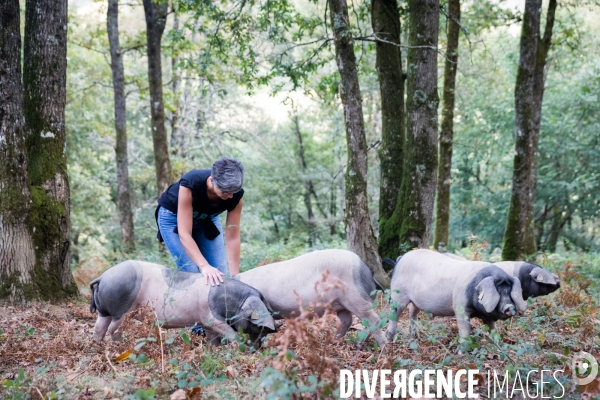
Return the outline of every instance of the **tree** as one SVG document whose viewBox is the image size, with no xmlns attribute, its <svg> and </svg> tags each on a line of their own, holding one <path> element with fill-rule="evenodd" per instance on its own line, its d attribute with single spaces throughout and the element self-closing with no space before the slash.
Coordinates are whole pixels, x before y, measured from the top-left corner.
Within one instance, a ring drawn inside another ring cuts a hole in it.
<svg viewBox="0 0 600 400">
<path fill-rule="evenodd" d="M 436 219 L 434 239 L 434 248 L 447 248 L 449 235 L 450 192 L 453 143 L 453 127 L 455 96 L 456 78 L 458 58 L 458 50 L 460 27 L 460 0 L 448 0 L 447 39 L 442 107 L 442 119 L 440 135 L 439 150 L 436 213 Z"/>
<path fill-rule="evenodd" d="M 307 167 L 304 148 L 297 115 L 294 115 L 293 119 L 294 125 L 294 132 L 298 141 L 298 154 L 300 162 L 300 167 L 305 182 L 304 193 L 303 192 L 304 203 L 307 210 L 307 220 L 309 229 L 308 242 L 309 246 L 313 247 L 316 243 L 316 223 L 312 205 L 311 195 L 314 191 L 312 180 L 306 176 L 307 171 Z"/>
<path fill-rule="evenodd" d="M 179 61 L 179 57 L 177 53 L 173 53 L 171 60 L 171 70 L 172 80 L 171 87 L 174 99 L 174 102 L 171 117 L 171 139 L 170 143 L 171 147 L 171 151 L 173 155 L 180 155 L 185 158 L 185 146 L 183 132 L 179 130 L 180 110 L 180 97 L 181 75 L 180 70 L 178 65 Z M 175 7 L 175 1 L 173 1 L 173 31 L 176 35 L 180 35 L 179 19 L 179 15 Z"/>
<path fill-rule="evenodd" d="M 172 177 L 171 167 L 168 150 L 167 135 L 165 125 L 165 116 L 162 85 L 161 46 L 162 35 L 165 29 L 168 6 L 168 2 L 156 2 L 153 0 L 143 0 L 146 23 L 147 51 L 148 65 L 148 77 L 150 93 L 150 104 L 152 123 L 151 127 L 152 133 L 154 152 L 154 157 L 157 181 L 157 189 L 159 194 L 165 191 L 171 183 Z"/>
<path fill-rule="evenodd" d="M 409 3 L 409 48 L 407 54 L 407 102 L 406 109 L 407 117 L 402 184 L 394 213 L 386 223 L 385 230 L 398 233 L 391 241 L 399 252 L 404 252 L 414 247 L 428 247 L 435 194 L 437 170 L 437 132 L 438 128 L 437 111 L 439 101 L 437 93 L 437 53 L 439 22 L 439 0 L 416 1 L 412 0 Z"/>
<path fill-rule="evenodd" d="M 0 232 L 3 243 L 0 248 L 0 274 L 2 281 L 0 296 L 17 300 L 35 298 L 58 298 L 78 294 L 70 268 L 69 245 L 69 192 L 65 148 L 65 133 L 67 0 L 50 3 L 37 0 L 27 0 L 26 5 L 22 87 L 20 66 L 21 42 L 19 31 L 19 2 L 11 0 L 0 6 L 3 24 L 0 30 L 0 76 L 2 80 L 2 102 L 0 120 L 2 136 L 7 140 L 0 140 L 2 152 L 2 200 L 0 210 L 2 217 Z M 9 178 L 14 182 L 3 182 Z"/>
<path fill-rule="evenodd" d="M 118 0 L 109 0 L 107 15 L 107 30 L 110 46 L 112 76 L 113 80 L 116 139 L 117 184 L 118 188 L 118 205 L 123 243 L 127 252 L 135 249 L 133 216 L 131 205 L 131 193 L 129 183 L 128 150 L 127 145 L 126 110 L 126 103 L 123 61 L 119 38 L 118 26 Z"/>
<path fill-rule="evenodd" d="M 373 272 L 374 276 L 382 285 L 389 287 L 389 279 L 383 270 L 368 212 L 367 195 L 367 150 L 364 121 L 356 61 L 350 29 L 347 4 L 345 0 L 329 0 L 330 16 L 334 39 L 336 58 L 340 79 L 340 92 L 344 113 L 348 154 L 348 161 L 346 171 L 346 207 L 345 211 L 346 227 L 346 238 L 348 248 L 360 256 Z"/>
<path fill-rule="evenodd" d="M 21 51 L 20 16 L 19 0 L 8 0 L 0 3 L 0 73 L 0 132 L 0 226 L 0 298 L 8 297 L 18 299 L 23 296 L 23 286 L 32 284 L 31 273 L 35 267 L 36 257 L 28 221 L 31 201 L 28 182 L 25 125 L 22 106 L 23 98 L 20 57 Z"/>
<path fill-rule="evenodd" d="M 541 0 L 526 0 L 521 32 L 520 47 L 520 55 L 515 88 L 515 153 L 513 165 L 512 191 L 503 242 L 502 256 L 503 260 L 519 260 L 525 256 L 525 237 L 528 223 L 533 224 L 532 218 L 529 214 L 532 209 L 532 203 L 534 198 L 532 181 L 533 173 L 535 133 L 534 117 L 535 113 L 534 98 L 534 79 L 539 38 L 540 17 L 542 4 Z"/>
<path fill-rule="evenodd" d="M 404 76 L 402 70 L 402 64 L 400 44 L 400 18 L 397 2 L 393 0 L 373 0 L 371 8 L 371 17 L 373 30 L 379 40 L 376 43 L 376 66 L 378 74 L 381 97 L 382 129 L 382 140 L 379 152 L 381 174 L 380 187 L 379 214 L 379 252 L 380 256 L 397 257 L 397 242 L 392 239 L 397 236 L 397 232 L 386 232 L 386 222 L 393 214 L 396 204 L 399 191 L 401 186 L 405 127 L 404 102 Z"/>
<path fill-rule="evenodd" d="M 531 194 L 532 198 L 528 205 L 526 229 L 524 244 L 524 254 L 535 254 L 537 250 L 534 229 L 535 223 L 534 219 L 535 213 L 534 207 L 536 198 L 538 154 L 541 120 L 543 98 L 547 68 L 546 70 L 548 52 L 550 48 L 557 4 L 557 0 L 550 0 L 546 16 L 546 23 L 543 37 L 538 38 L 533 81 L 533 113 L 532 147 L 531 174 L 530 178 L 531 186 Z"/>
</svg>

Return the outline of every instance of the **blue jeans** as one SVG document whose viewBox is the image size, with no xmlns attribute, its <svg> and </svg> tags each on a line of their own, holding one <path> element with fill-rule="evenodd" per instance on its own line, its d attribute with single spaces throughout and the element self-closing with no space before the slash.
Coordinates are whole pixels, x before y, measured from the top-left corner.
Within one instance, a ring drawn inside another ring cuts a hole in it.
<svg viewBox="0 0 600 400">
<path fill-rule="evenodd" d="M 181 242 L 178 234 L 173 232 L 177 224 L 177 215 L 161 206 L 158 213 L 158 225 L 165 244 L 172 256 L 179 271 L 200 273 L 199 267 L 192 260 L 187 253 Z M 220 271 L 228 275 L 228 267 L 220 219 L 218 215 L 211 218 L 213 222 L 221 234 L 212 240 L 208 240 L 204 234 L 204 227 L 202 223 L 193 226 L 192 233 L 192 237 L 198 246 L 199 250 L 210 265 L 216 268 Z"/>
</svg>

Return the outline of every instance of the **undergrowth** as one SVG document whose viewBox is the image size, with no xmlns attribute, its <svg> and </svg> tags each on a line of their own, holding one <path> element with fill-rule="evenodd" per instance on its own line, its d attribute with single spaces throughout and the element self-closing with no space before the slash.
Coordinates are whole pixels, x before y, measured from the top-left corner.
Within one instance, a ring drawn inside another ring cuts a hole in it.
<svg viewBox="0 0 600 400">
<path fill-rule="evenodd" d="M 408 320 L 406 313 L 400 317 L 399 331 L 394 342 L 381 349 L 369 336 L 362 347 L 359 343 L 374 327 L 365 327 L 368 323 L 356 319 L 345 338 L 334 337 L 338 321 L 333 311 L 324 304 L 315 304 L 291 320 L 287 320 L 278 332 L 269 336 L 261 350 L 251 351 L 243 337 L 238 341 L 212 348 L 203 337 L 191 335 L 187 329 L 167 331 L 156 326 L 154 315 L 148 310 L 142 309 L 128 315 L 124 326 L 124 342 L 112 342 L 109 337 L 99 344 L 90 339 L 95 318 L 84 301 L 55 305 L 36 303 L 24 307 L 0 305 L 0 398 L 15 399 L 139 399 L 264 398 L 268 399 L 339 398 L 339 370 L 374 369 L 449 369 L 476 368 L 484 375 L 493 370 L 525 373 L 531 370 L 566 370 L 546 386 L 545 395 L 558 396 L 565 386 L 565 399 L 591 399 L 600 392 L 600 379 L 581 387 L 573 385 L 570 372 L 572 356 L 581 350 L 598 357 L 597 277 L 600 270 L 597 257 L 581 254 L 540 256 L 537 262 L 561 276 L 561 288 L 551 295 L 530 300 L 526 314 L 497 323 L 497 329 L 491 332 L 477 320 L 473 320 L 473 336 L 461 340 L 453 318 L 434 318 L 423 315 L 419 321 L 419 336 L 411 340 L 408 336 Z M 384 323 L 390 315 L 388 299 L 389 293 L 378 292 L 375 304 Z M 340 284 L 324 277 L 318 290 L 327 291 L 327 286 Z M 313 311 L 321 305 L 325 310 L 323 317 L 316 316 Z M 483 260 L 490 256 L 480 251 Z"/>
</svg>

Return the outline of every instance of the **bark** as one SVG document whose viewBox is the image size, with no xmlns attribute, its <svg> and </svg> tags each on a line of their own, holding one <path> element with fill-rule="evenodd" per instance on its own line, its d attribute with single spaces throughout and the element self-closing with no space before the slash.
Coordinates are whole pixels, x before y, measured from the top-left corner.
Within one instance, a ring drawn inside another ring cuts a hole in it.
<svg viewBox="0 0 600 400">
<path fill-rule="evenodd" d="M 380 256 L 377 251 L 377 246 L 369 216 L 367 198 L 367 148 L 361 97 L 355 56 L 349 23 L 348 10 L 346 0 L 329 0 L 330 17 L 334 38 L 337 65 L 340 76 L 340 93 L 344 111 L 348 154 L 345 195 L 346 201 L 345 215 L 346 225 L 346 237 L 348 249 L 360 256 L 373 272 L 374 276 L 382 285 L 389 287 L 389 278 L 382 269 Z"/>
<path fill-rule="evenodd" d="M 71 272 L 69 252 L 70 241 L 69 223 L 70 209 L 69 196 L 70 192 L 67 171 L 65 122 L 67 49 L 67 0 L 50 2 L 39 0 L 26 0 L 23 80 L 24 86 L 24 113 L 26 122 L 29 183 L 32 203 L 29 223 L 36 255 L 36 264 L 31 274 L 35 292 L 33 296 L 45 299 L 76 295 L 78 291 Z"/>
<path fill-rule="evenodd" d="M 151 123 L 158 193 L 159 195 L 166 190 L 171 183 L 172 177 L 171 166 L 169 157 L 167 135 L 165 125 L 165 116 L 162 85 L 161 46 L 162 35 L 165 29 L 168 6 L 167 2 L 156 2 L 152 0 L 143 0 L 146 23 L 147 51 L 148 65 L 148 75 L 150 94 Z"/>
<path fill-rule="evenodd" d="M 0 162 L 0 298 L 7 298 L 13 301 L 23 300 L 27 286 L 31 287 L 32 280 L 30 272 L 35 268 L 35 253 L 28 225 L 28 219 L 30 208 L 30 194 L 28 182 L 25 125 L 22 106 L 23 102 L 23 95 L 21 65 L 21 45 L 19 0 L 7 0 L 0 3 L 0 100 Z"/>
<path fill-rule="evenodd" d="M 560 211 L 558 206 L 554 206 L 552 211 L 553 211 L 552 225 L 551 226 L 547 241 L 546 246 L 547 251 L 552 253 L 556 251 L 557 242 L 560 236 L 560 233 L 565 224 L 568 220 L 570 215 L 562 216 L 562 212 Z"/>
<path fill-rule="evenodd" d="M 460 0 L 448 0 L 447 40 L 442 107 L 442 118 L 440 136 L 439 151 L 436 212 L 436 219 L 434 239 L 433 244 L 436 249 L 445 249 L 448 245 L 449 231 L 451 174 L 453 146 L 453 124 L 455 100 L 456 75 L 457 71 L 459 37 L 460 29 Z"/>
<path fill-rule="evenodd" d="M 404 78 L 402 70 L 402 63 L 400 43 L 400 21 L 399 12 L 396 0 L 373 0 L 371 10 L 373 31 L 381 41 L 376 42 L 376 66 L 378 74 L 381 97 L 382 133 L 382 139 L 379 153 L 381 174 L 380 183 L 379 218 L 379 252 L 382 257 L 395 257 L 397 253 L 397 231 L 386 232 L 386 222 L 393 214 L 401 185 L 402 175 L 404 137 L 405 129 L 404 94 Z"/>
<path fill-rule="evenodd" d="M 534 116 L 535 112 L 534 99 L 534 77 L 539 34 L 541 4 L 541 0 L 526 0 L 522 26 L 520 48 L 520 56 L 515 89 L 515 153 L 513 165 L 512 192 L 503 242 L 502 259 L 507 260 L 520 260 L 526 255 L 524 246 L 527 223 L 532 223 L 532 218 L 528 218 L 533 198 L 531 179 L 532 175 L 532 162 L 534 158 Z"/>
<path fill-rule="evenodd" d="M 298 141 L 300 166 L 305 181 L 304 200 L 305 206 L 307 210 L 307 218 L 309 230 L 308 239 L 308 243 L 312 248 L 316 243 L 316 223 L 312 205 L 311 193 L 314 193 L 313 184 L 311 180 L 306 177 L 307 171 L 307 166 L 305 158 L 302 136 L 300 131 L 298 117 L 294 115 L 293 120 L 295 129 L 294 130 L 296 137 Z"/>
<path fill-rule="evenodd" d="M 537 253 L 534 228 L 535 206 L 537 183 L 537 170 L 538 154 L 543 98 L 547 68 L 547 56 L 550 48 L 557 4 L 557 0 L 550 0 L 546 17 L 546 23 L 543 36 L 538 40 L 534 73 L 533 100 L 533 122 L 532 145 L 531 175 L 530 179 L 531 185 L 531 200 L 528 206 L 528 216 L 524 248 L 524 253 L 529 255 Z"/>
<path fill-rule="evenodd" d="M 437 91 L 437 54 L 439 22 L 439 0 L 416 1 L 412 0 L 409 3 L 409 48 L 407 54 L 407 130 L 402 184 L 394 215 L 390 219 L 394 228 L 399 230 L 399 250 L 404 252 L 414 247 L 428 247 L 430 234 L 435 195 L 438 161 L 437 163 L 438 131 L 437 109 L 439 101 Z"/>
<path fill-rule="evenodd" d="M 131 202 L 131 193 L 129 183 L 128 158 L 126 121 L 126 104 L 123 60 L 120 46 L 118 26 L 118 0 L 109 0 L 108 4 L 107 19 L 107 31 L 110 45 L 111 61 L 111 66 L 113 81 L 115 118 L 116 140 L 117 181 L 118 191 L 118 204 L 122 237 L 122 243 L 126 252 L 132 252 L 135 248 L 133 216 Z"/>
<path fill-rule="evenodd" d="M 179 59 L 175 53 L 171 60 L 172 84 L 172 91 L 174 99 L 173 109 L 171 119 L 171 151 L 173 155 L 178 155 L 185 156 L 183 138 L 182 132 L 179 128 L 180 110 L 180 92 L 181 80 L 180 71 L 178 67 Z M 179 31 L 179 14 L 173 9 L 174 20 L 173 21 L 173 31 Z"/>
</svg>

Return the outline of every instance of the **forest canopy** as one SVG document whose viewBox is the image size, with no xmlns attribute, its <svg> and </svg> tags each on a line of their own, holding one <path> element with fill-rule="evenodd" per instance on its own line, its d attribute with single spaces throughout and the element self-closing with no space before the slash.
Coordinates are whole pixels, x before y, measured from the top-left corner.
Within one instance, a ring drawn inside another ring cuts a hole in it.
<svg viewBox="0 0 600 400">
<path fill-rule="evenodd" d="M 269 248 L 287 248 L 293 253 L 307 247 L 311 234 L 317 247 L 344 246 L 344 171 L 347 161 L 343 115 L 339 95 L 339 77 L 335 64 L 334 50 L 324 18 L 324 2 L 273 2 L 273 9 L 265 11 L 260 4 L 212 6 L 210 2 L 182 2 L 176 12 L 169 12 L 162 45 L 165 107 L 168 121 L 177 113 L 180 142 L 170 149 L 174 180 L 191 168 L 208 168 L 219 155 L 230 155 L 243 160 L 247 170 L 246 198 L 242 227 L 242 264 L 249 267 L 269 255 Z M 506 2 L 463 2 L 462 9 L 454 120 L 454 150 L 452 170 L 449 250 L 467 246 L 471 234 L 490 243 L 490 251 L 501 246 L 510 196 L 514 142 L 514 90 L 519 53 L 519 36 L 523 5 Z M 553 251 L 560 246 L 598 251 L 599 124 L 598 101 L 600 74 L 597 51 L 600 26 L 594 16 L 595 5 L 565 3 L 558 7 L 552 47 L 549 54 L 540 134 L 537 196 L 535 206 L 536 236 L 542 250 Z M 70 9 L 66 122 L 72 202 L 72 265 L 97 256 L 111 262 L 121 258 L 121 234 L 118 222 L 111 80 L 105 19 L 106 3 L 74 1 Z M 129 162 L 137 251 L 149 258 L 157 249 L 153 216 L 157 192 L 154 173 L 144 42 L 145 28 L 141 4 L 133 2 L 120 6 L 120 32 L 125 70 Z M 378 150 L 381 139 L 381 104 L 375 60 L 375 42 L 354 40 L 369 150 L 368 199 L 370 218 L 377 235 L 380 172 Z M 354 36 L 369 37 L 369 2 L 352 3 L 349 13 Z M 447 4 L 441 5 L 438 59 L 438 89 L 442 91 Z M 304 194 L 307 181 L 311 182 L 314 219 L 308 220 Z M 400 1 L 401 20 L 405 21 L 407 4 Z"/>
</svg>

